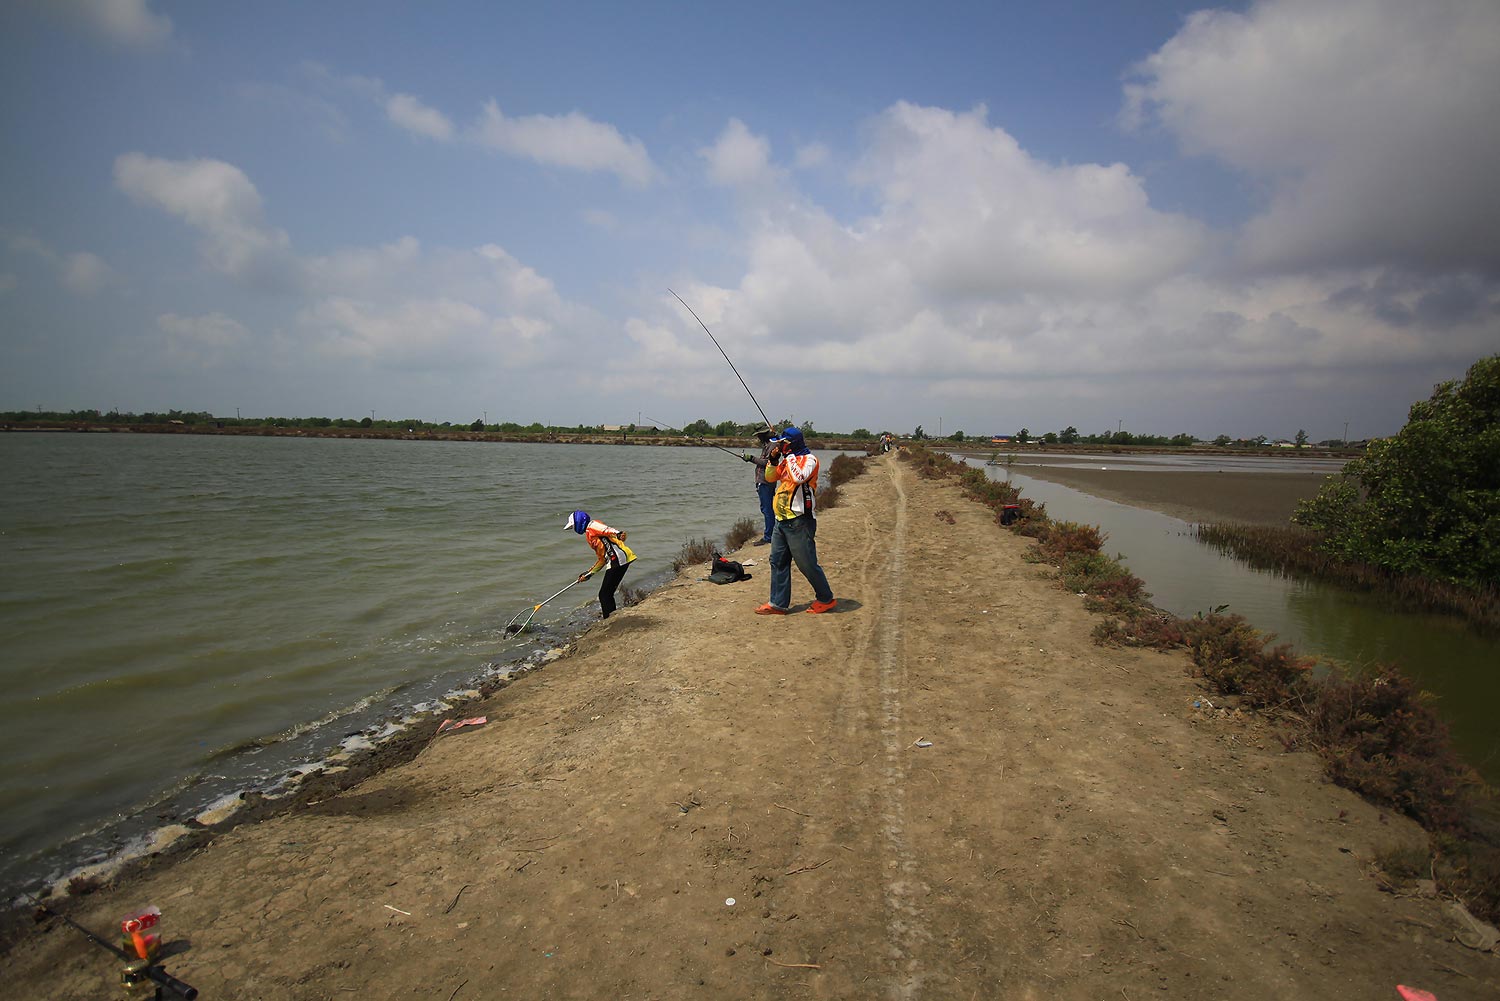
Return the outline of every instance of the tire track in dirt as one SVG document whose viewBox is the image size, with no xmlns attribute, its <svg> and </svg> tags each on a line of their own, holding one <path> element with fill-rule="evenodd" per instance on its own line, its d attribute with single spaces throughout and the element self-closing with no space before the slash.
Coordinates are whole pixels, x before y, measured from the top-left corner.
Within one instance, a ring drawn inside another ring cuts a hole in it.
<svg viewBox="0 0 1500 1001">
<path fill-rule="evenodd" d="M 879 582 L 872 582 L 882 597 L 870 643 L 878 679 L 882 765 L 880 772 L 879 811 L 885 863 L 881 870 L 885 916 L 886 958 L 890 971 L 887 994 L 895 999 L 918 996 L 922 979 L 917 972 L 920 948 L 927 938 L 918 902 L 926 896 L 926 887 L 918 875 L 918 863 L 911 853 L 906 832 L 906 773 L 902 721 L 904 688 L 906 680 L 901 626 L 904 604 L 907 525 L 907 498 L 902 482 L 906 470 L 896 461 L 887 461 L 886 466 L 894 496 L 888 527 L 884 532 L 885 554 Z M 878 535 L 871 533 L 872 547 Z"/>
</svg>

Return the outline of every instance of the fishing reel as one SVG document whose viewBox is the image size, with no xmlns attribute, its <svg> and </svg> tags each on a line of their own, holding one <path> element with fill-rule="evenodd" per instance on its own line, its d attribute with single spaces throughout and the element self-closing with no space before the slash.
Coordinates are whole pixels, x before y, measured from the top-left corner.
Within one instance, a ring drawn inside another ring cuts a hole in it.
<svg viewBox="0 0 1500 1001">
<path fill-rule="evenodd" d="M 116 946 L 64 915 L 54 911 L 35 899 L 30 899 L 40 913 L 58 918 L 93 943 L 116 956 L 124 963 L 120 977 L 121 985 L 134 996 L 136 989 L 154 985 L 153 1001 L 194 1000 L 199 996 L 197 989 L 167 973 L 158 960 L 162 959 L 161 936 L 153 931 L 161 917 L 159 908 L 150 907 L 128 916 L 121 921 L 122 946 Z"/>
</svg>

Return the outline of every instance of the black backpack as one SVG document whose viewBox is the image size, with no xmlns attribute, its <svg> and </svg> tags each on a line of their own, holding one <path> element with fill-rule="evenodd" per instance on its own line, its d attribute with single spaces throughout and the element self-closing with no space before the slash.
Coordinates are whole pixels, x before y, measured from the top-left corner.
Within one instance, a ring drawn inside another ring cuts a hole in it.
<svg viewBox="0 0 1500 1001">
<path fill-rule="evenodd" d="M 750 579 L 752 575 L 746 572 L 741 562 L 725 560 L 720 553 L 714 552 L 709 565 L 710 572 L 708 580 L 717 584 L 725 584 Z"/>
</svg>

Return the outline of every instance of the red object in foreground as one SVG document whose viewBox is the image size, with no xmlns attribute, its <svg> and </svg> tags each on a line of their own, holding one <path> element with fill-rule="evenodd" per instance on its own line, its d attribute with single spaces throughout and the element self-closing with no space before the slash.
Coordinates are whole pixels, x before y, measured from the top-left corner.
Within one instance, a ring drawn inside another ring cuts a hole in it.
<svg viewBox="0 0 1500 1001">
<path fill-rule="evenodd" d="M 128 937 L 124 944 L 126 951 L 133 951 L 139 959 L 153 960 L 161 942 L 157 934 L 145 934 L 148 930 L 156 926 L 160 918 L 160 910 L 153 906 L 123 919 L 121 923 L 122 934 Z"/>
</svg>

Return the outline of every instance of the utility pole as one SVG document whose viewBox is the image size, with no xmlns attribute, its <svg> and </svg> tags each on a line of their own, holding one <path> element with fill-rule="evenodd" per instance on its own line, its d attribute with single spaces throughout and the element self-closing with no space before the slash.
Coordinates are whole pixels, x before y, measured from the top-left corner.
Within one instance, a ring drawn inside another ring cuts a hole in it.
<svg viewBox="0 0 1500 1001">
<path fill-rule="evenodd" d="M 1346 448 L 1348 444 L 1348 428 L 1349 422 L 1347 419 L 1344 423 L 1343 443 Z"/>
<path fill-rule="evenodd" d="M 487 414 L 487 410 L 483 410 L 484 418 L 484 424 L 487 425 L 488 423 Z"/>
<path fill-rule="evenodd" d="M 240 409 L 238 406 L 236 409 L 236 419 L 240 421 L 241 417 Z"/>
<path fill-rule="evenodd" d="M 1117 434 L 1121 431 L 1123 427 L 1123 419 L 1119 419 L 1117 423 Z"/>
</svg>

